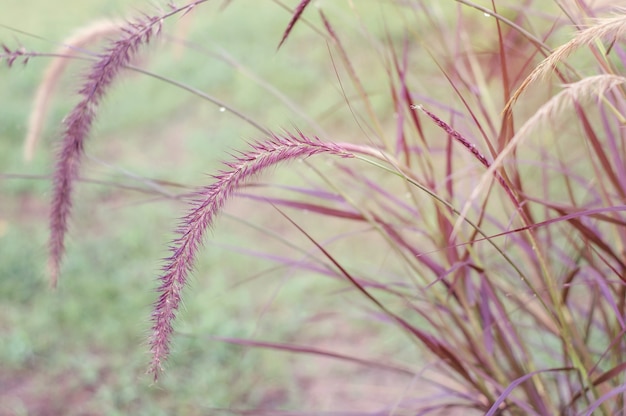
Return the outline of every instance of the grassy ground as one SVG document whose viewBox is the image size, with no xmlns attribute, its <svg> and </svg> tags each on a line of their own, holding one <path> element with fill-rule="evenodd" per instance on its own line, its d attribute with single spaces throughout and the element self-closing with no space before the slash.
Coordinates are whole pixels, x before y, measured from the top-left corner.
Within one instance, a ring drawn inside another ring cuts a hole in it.
<svg viewBox="0 0 626 416">
<path fill-rule="evenodd" d="M 209 335 L 281 341 L 296 340 L 304 326 L 309 345 L 322 344 L 335 335 L 350 296 L 334 292 L 338 285 L 286 270 L 273 270 L 275 264 L 232 251 L 230 245 L 261 252 L 276 247 L 284 252 L 281 243 L 240 223 L 242 219 L 259 225 L 276 215 L 265 209 L 251 215 L 247 206 L 230 208 L 234 215 L 214 230 L 215 242 L 204 250 L 178 325 L 179 333 L 166 375 L 156 387 L 145 374 L 147 359 L 145 342 L 154 283 L 173 224 L 183 205 L 104 185 L 84 183 L 79 186 L 67 257 L 58 291 L 48 291 L 45 274 L 49 181 L 45 178 L 0 178 L 0 296 L 2 300 L 0 358 L 0 414 L 206 414 L 213 408 L 336 408 L 338 401 L 353 407 L 354 395 L 375 375 L 362 374 L 363 383 L 329 392 L 319 380 L 332 378 L 336 370 L 324 360 L 308 359 L 295 361 L 280 353 L 252 350 L 208 340 Z M 217 4 L 204 6 L 200 12 L 167 27 L 166 33 L 183 36 L 208 50 L 220 51 L 238 62 L 239 70 L 200 51 L 165 41 L 149 49 L 140 65 L 157 73 L 186 83 L 219 98 L 274 129 L 307 123 L 293 108 L 301 105 L 304 113 L 320 115 L 342 99 L 329 79 L 327 52 L 324 48 L 301 56 L 296 53 L 313 33 L 305 28 L 297 28 L 304 35 L 277 54 L 275 48 L 290 15 L 271 3 L 251 11 L 236 2 L 218 14 Z M 225 150 L 241 147 L 242 141 L 260 137 L 258 132 L 220 108 L 147 76 L 126 74 L 107 98 L 87 152 L 89 160 L 83 171 L 86 177 L 138 185 L 129 174 L 193 185 L 205 183 L 205 173 L 214 171 Z M 74 64 L 61 81 L 32 163 L 22 161 L 21 149 L 34 93 L 49 58 L 42 58 L 10 70 L 1 67 L 0 101 L 12 103 L 0 112 L 0 172 L 13 174 L 47 175 L 51 168 L 53 148 L 60 132 L 60 121 L 73 103 L 71 96 L 82 66 Z M 0 23 L 43 37 L 43 41 L 2 29 L 0 39 L 10 45 L 22 44 L 27 50 L 54 51 L 56 44 L 90 19 L 132 15 L 135 8 L 145 10 L 147 1 L 50 2 L 29 0 L 4 10 Z M 369 323 L 360 328 L 343 324 L 342 337 L 331 343 L 336 349 L 364 341 L 375 332 Z M 292 102 L 287 106 L 248 76 L 249 71 L 288 92 Z M 296 184 L 300 179 L 280 170 L 275 173 L 287 184 Z M 336 124 L 337 116 L 329 116 L 326 125 Z"/>
</svg>

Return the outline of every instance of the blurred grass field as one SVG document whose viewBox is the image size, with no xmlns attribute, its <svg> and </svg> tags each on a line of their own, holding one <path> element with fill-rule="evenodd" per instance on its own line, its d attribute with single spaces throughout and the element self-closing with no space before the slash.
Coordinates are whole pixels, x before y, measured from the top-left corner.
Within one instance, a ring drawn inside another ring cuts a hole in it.
<svg viewBox="0 0 626 416">
<path fill-rule="evenodd" d="M 185 205 L 106 185 L 82 183 L 78 186 L 67 254 L 58 291 L 48 290 L 45 274 L 49 180 L 43 176 L 50 174 L 55 144 L 62 130 L 61 121 L 74 102 L 73 92 L 84 64 L 74 63 L 60 82 L 32 163 L 22 161 L 22 146 L 35 91 L 49 58 L 39 58 L 10 69 L 0 67 L 0 173 L 31 176 L 0 177 L 0 338 L 0 415 L 209 414 L 219 408 L 276 408 L 308 410 L 337 406 L 337 391 L 330 391 L 336 369 L 306 357 L 299 361 L 281 353 L 247 349 L 209 340 L 209 336 L 246 338 L 279 341 L 296 340 L 305 328 L 309 343 L 335 338 L 334 349 L 366 341 L 358 337 L 378 331 L 365 322 L 362 328 L 341 326 L 351 297 L 336 291 L 340 285 L 279 269 L 271 262 L 231 250 L 232 245 L 259 252 L 281 244 L 241 223 L 242 219 L 262 226 L 274 216 L 270 209 L 249 210 L 249 202 L 233 203 L 229 209 L 235 216 L 222 219 L 201 257 L 177 325 L 178 333 L 165 375 L 156 387 L 145 374 L 150 307 L 155 295 L 153 290 L 169 237 Z M 317 35 L 303 25 L 278 54 L 275 49 L 291 15 L 270 1 L 252 11 L 246 2 L 234 2 L 220 12 L 223 1 L 208 4 L 184 19 L 167 23 L 165 34 L 179 35 L 208 51 L 224 51 L 246 70 L 238 70 L 211 56 L 165 39 L 147 48 L 140 66 L 212 94 L 272 129 L 297 127 L 316 129 L 294 111 L 245 74 L 249 70 L 283 92 L 308 115 L 324 120 L 324 127 L 340 128 L 347 109 L 339 110 L 324 118 L 324 113 L 342 103 L 328 55 Z M 219 107 L 145 75 L 125 73 L 106 99 L 87 149 L 88 161 L 82 171 L 86 178 L 141 186 L 140 177 L 167 180 L 191 186 L 205 184 L 228 153 L 261 136 L 259 132 Z M 56 1 L 26 0 L 3 8 L 0 23 L 43 38 L 37 39 L 0 27 L 0 43 L 49 53 L 77 28 L 94 19 L 128 17 L 153 8 L 147 1 Z M 368 345 L 369 351 L 396 349 L 390 334 L 380 346 Z M 303 180 L 279 169 L 274 173 L 288 185 Z M 350 404 L 350 388 L 343 387 L 341 400 Z M 353 374 L 351 366 L 337 370 Z M 364 385 L 369 375 L 360 373 Z"/>
<path fill-rule="evenodd" d="M 210 183 L 222 162 L 265 134 L 227 109 L 164 81 L 139 72 L 125 71 L 106 95 L 88 144 L 77 190 L 66 253 L 58 290 L 49 290 L 46 275 L 50 174 L 65 115 L 72 107 L 87 61 L 74 61 L 61 78 L 31 163 L 23 160 L 22 150 L 36 89 L 51 58 L 39 57 L 9 69 L 0 64 L 0 340 L 0 415 L 156 415 L 253 414 L 268 410 L 320 415 L 323 411 L 370 411 L 403 399 L 416 400 L 442 392 L 425 383 L 416 385 L 422 374 L 422 351 L 345 284 L 293 264 L 321 255 L 312 244 L 270 206 L 251 198 L 232 198 L 201 252 L 175 326 L 172 353 L 157 385 L 146 375 L 151 306 L 163 257 L 186 205 L 181 199 L 137 191 L 145 188 L 176 195 Z M 275 50 L 292 15 L 276 1 L 213 0 L 184 17 L 165 21 L 163 36 L 144 49 L 135 66 L 196 89 L 273 131 L 300 129 L 330 141 L 373 144 L 371 120 L 335 48 L 326 45 L 327 35 L 314 7 L 309 8 L 284 46 Z M 499 42 L 493 16 L 453 2 L 426 2 L 429 13 L 407 12 L 401 2 L 320 0 L 365 88 L 387 140 L 396 141 L 398 114 L 394 108 L 391 60 L 407 51 L 410 83 L 417 98 L 448 114 L 462 127 L 468 120 L 462 109 L 481 108 L 471 114 L 495 133 L 504 101 L 498 74 Z M 101 18 L 130 18 L 156 10 L 148 0 L 92 0 L 88 2 L 25 0 L 7 7 L 0 16 L 0 40 L 9 47 L 49 53 L 79 28 Z M 389 243 L 363 231 L 366 225 L 291 208 L 288 215 L 336 254 L 356 276 L 372 276 L 390 287 L 406 278 Z M 333 162 L 320 157 L 275 168 L 243 193 L 283 196 L 288 186 L 330 190 L 319 171 Z M 384 363 L 388 359 L 417 370 L 414 378 L 395 378 L 382 371 L 318 357 L 228 344 L 218 337 L 296 344 Z M 414 198 L 415 212 L 432 208 L 428 199 L 418 199 L 392 174 L 360 164 L 358 173 L 397 197 L 395 204 Z M 435 175 L 445 179 L 446 137 L 430 123 L 423 128 L 439 132 L 415 142 L 416 154 L 428 147 Z M 474 173 L 482 171 L 470 152 L 452 147 L 460 162 L 450 176 L 461 179 L 456 202 L 463 201 L 472 190 Z M 532 23 L 536 33 L 548 33 L 555 44 L 569 38 L 572 28 L 553 27 L 558 6 L 541 4 Z M 521 121 L 556 91 L 551 83 L 533 89 L 515 109 Z M 510 57 L 521 81 L 530 68 L 516 68 L 542 58 L 528 53 L 528 41 L 514 37 Z M 549 133 L 530 138 L 517 155 L 532 161 L 543 149 L 557 147 L 557 138 Z M 415 239 L 439 239 L 441 222 L 416 219 Z M 370 186 L 358 180 L 340 183 L 366 207 Z M 531 163 L 520 168 L 525 181 L 541 183 L 544 172 Z M 395 305 L 414 323 L 425 319 L 401 301 Z M 490 207 L 503 224 L 510 220 L 497 199 Z M 519 17 L 518 8 L 499 8 L 503 16 Z M 579 127 L 561 119 L 563 136 Z M 573 60 L 583 68 L 593 59 L 575 56 Z M 555 192 L 567 192 L 561 184 L 548 181 Z M 376 295 L 385 301 L 398 301 L 382 291 Z M 587 151 L 568 144 L 568 154 Z M 291 9 L 299 0 L 283 1 Z"/>
</svg>

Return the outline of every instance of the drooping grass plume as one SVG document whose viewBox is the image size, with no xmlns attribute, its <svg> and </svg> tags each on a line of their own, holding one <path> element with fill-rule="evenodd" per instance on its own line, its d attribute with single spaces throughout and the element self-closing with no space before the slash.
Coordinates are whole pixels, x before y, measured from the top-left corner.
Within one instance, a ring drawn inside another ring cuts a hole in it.
<svg viewBox="0 0 626 416">
<path fill-rule="evenodd" d="M 509 113 L 512 105 L 516 102 L 523 92 L 532 84 L 546 76 L 561 62 L 583 46 L 589 46 L 598 41 L 608 41 L 612 43 L 626 35 L 626 9 L 620 9 L 621 13 L 613 17 L 600 19 L 593 25 L 581 31 L 569 41 L 557 48 L 532 71 L 515 92 L 504 108 L 503 113 Z"/>
<path fill-rule="evenodd" d="M 470 196 L 461 213 L 461 218 L 464 218 L 468 211 L 472 202 L 477 198 L 480 193 L 488 184 L 491 175 L 495 175 L 499 167 L 503 165 L 504 161 L 529 135 L 532 131 L 551 117 L 556 117 L 564 108 L 567 103 L 577 103 L 587 100 L 591 97 L 598 99 L 610 90 L 619 85 L 624 85 L 626 82 L 626 77 L 609 74 L 601 74 L 585 78 L 577 82 L 566 85 L 562 91 L 553 97 L 536 111 L 518 130 L 512 139 L 491 164 Z"/>
<path fill-rule="evenodd" d="M 568 104 L 586 102 L 592 97 L 599 101 L 603 95 L 617 86 L 626 84 L 626 77 L 618 75 L 608 74 L 600 74 L 581 79 L 580 81 L 565 85 L 562 91 L 553 97 L 539 108 L 518 130 L 513 138 L 503 150 L 499 154 L 492 164 L 491 169 L 496 169 L 511 152 L 537 127 L 552 117 L 556 117 L 562 112 Z"/>
<path fill-rule="evenodd" d="M 46 69 L 43 78 L 38 87 L 30 115 L 26 137 L 24 143 L 24 159 L 28 161 L 32 160 L 36 144 L 40 136 L 50 101 L 58 82 L 70 61 L 70 58 L 79 54 L 83 48 L 106 37 L 119 34 L 123 22 L 107 19 L 95 21 L 81 28 L 74 34 L 62 42 L 63 46 L 57 50 L 58 57 L 54 58 Z"/>
<path fill-rule="evenodd" d="M 78 175 L 80 163 L 84 149 L 84 143 L 90 132 L 99 106 L 108 89 L 124 66 L 128 65 L 141 46 L 149 43 L 153 37 L 159 34 L 164 20 L 178 13 L 186 13 L 207 0 L 197 0 L 181 7 L 171 5 L 168 12 L 142 18 L 127 23 L 120 29 L 124 35 L 110 44 L 86 73 L 84 81 L 79 91 L 80 100 L 65 119 L 65 130 L 57 157 L 53 178 L 53 193 L 50 217 L 49 263 L 50 282 L 53 287 L 57 285 L 61 262 L 65 249 L 65 240 L 72 203 L 73 182 Z"/>
<path fill-rule="evenodd" d="M 326 153 L 345 158 L 354 156 L 351 152 L 338 145 L 324 142 L 316 138 L 310 139 L 300 133 L 300 135 L 274 136 L 266 141 L 253 144 L 250 151 L 243 153 L 232 161 L 226 163 L 227 169 L 214 176 L 216 182 L 199 190 L 190 212 L 183 218 L 177 231 L 180 236 L 171 245 L 171 257 L 167 258 L 160 280 L 161 284 L 158 290 L 160 295 L 154 306 L 152 317 L 153 324 L 150 342 L 152 357 L 149 370 L 157 380 L 162 364 L 169 352 L 170 337 L 173 330 L 172 324 L 181 299 L 181 292 L 193 267 L 197 252 L 202 243 L 205 231 L 214 223 L 215 218 L 226 202 L 241 185 L 254 176 L 274 165 L 291 160 L 305 158 L 322 153 Z"/>
<path fill-rule="evenodd" d="M 269 44 L 270 51 L 291 41 L 298 59 L 306 57 L 312 38 L 299 39 L 295 25 L 309 25 L 329 52 L 329 62 L 336 77 L 338 98 L 329 93 L 333 82 L 319 78 L 319 86 L 294 87 L 286 76 L 282 85 L 256 75 L 235 49 L 215 54 L 192 38 L 176 41 L 195 53 L 193 65 L 205 57 L 217 57 L 261 87 L 259 96 L 228 89 L 216 92 L 245 100 L 276 96 L 286 112 L 251 106 L 244 112 L 196 87 L 132 65 L 137 50 L 159 32 L 160 23 L 148 16 L 133 24 L 124 24 L 119 39 L 100 55 L 88 55 L 91 67 L 68 123 L 55 181 L 57 270 L 70 211 L 73 180 L 86 180 L 78 174 L 83 147 L 102 98 L 123 67 L 147 75 L 219 106 L 259 130 L 262 140 L 235 154 L 205 187 L 171 192 L 148 179 L 136 189 L 163 198 L 190 199 L 159 276 L 151 318 L 149 374 L 159 379 L 171 349 L 178 309 L 209 228 L 226 215 L 225 203 L 235 196 L 270 205 L 297 229 L 297 234 L 271 229 L 273 221 L 235 220 L 263 234 L 260 248 L 234 250 L 278 263 L 268 270 L 234 269 L 238 277 L 232 287 L 281 272 L 285 278 L 319 276 L 333 279 L 332 294 L 306 322 L 350 320 L 365 331 L 369 341 L 339 354 L 318 346 L 318 333 L 298 333 L 289 342 L 252 339 L 210 337 L 238 345 L 333 358 L 408 375 L 416 382 L 397 391 L 384 412 L 396 414 L 445 413 L 455 406 L 465 408 L 464 414 L 613 414 L 624 408 L 623 381 L 626 296 L 624 248 L 626 244 L 624 141 L 626 76 L 619 65 L 626 62 L 618 19 L 573 49 L 590 48 L 596 61 L 579 68 L 567 51 L 550 66 L 556 78 L 540 80 L 546 90 L 557 90 L 545 104 L 520 107 L 519 120 L 499 111 L 530 71 L 537 55 L 548 56 L 555 35 L 560 36 L 564 21 L 582 22 L 603 12 L 588 1 L 577 2 L 578 7 L 549 7 L 531 0 L 479 6 L 470 0 L 452 0 L 453 8 L 419 0 L 396 2 L 355 2 L 323 9 L 316 27 L 307 21 L 310 0 L 271 0 L 287 12 L 284 26 Z M 349 143 L 327 142 L 298 132 L 273 135 L 271 125 L 284 114 L 309 122 L 323 137 L 349 137 Z M 285 186 L 256 181 L 257 176 L 282 163 L 325 153 L 330 164 L 293 163 Z M 15 66 L 39 54 L 5 47 L 0 59 Z M 263 369 L 241 363 L 235 378 L 256 377 Z M 195 355 L 184 358 L 194 371 L 214 365 Z M 188 385 L 202 384 L 203 379 L 183 368 Z M 460 118 L 470 123 L 474 136 L 455 126 Z M 192 10 L 200 1 L 159 16 Z M 423 382 L 438 388 L 442 395 L 423 390 Z M 279 253 L 268 237 L 290 249 Z M 223 383 L 232 399 L 238 394 L 230 383 Z M 385 18 L 385 42 L 376 23 Z M 425 127 L 432 122 L 437 135 L 430 137 Z M 239 413 L 259 414 L 266 410 L 250 409 Z M 254 6 L 246 4 L 240 9 L 250 14 Z M 297 98 L 306 99 L 306 107 L 296 105 Z M 283 407 L 290 398 L 270 404 Z M 297 221 L 286 211 L 297 210 Z M 333 324 L 333 335 L 344 329 Z M 419 100 L 427 108 L 409 105 Z M 336 374 L 321 374 L 322 382 Z M 142 179 L 127 173 L 128 181 Z M 215 355 L 203 350 L 207 361 Z M 285 303 L 299 298 L 284 296 Z M 242 313 L 242 323 L 252 318 Z M 306 231 L 315 226 L 315 237 Z M 290 381 L 301 376 L 290 372 Z"/>
<path fill-rule="evenodd" d="M 557 117 L 564 111 L 566 106 L 574 102 L 584 102 L 590 99 L 595 99 L 599 102 L 607 92 L 620 85 L 626 84 L 626 77 L 620 75 L 608 74 L 600 74 L 587 77 L 575 82 L 564 85 L 562 91 L 537 110 L 537 111 L 529 121 L 527 128 L 532 128 L 536 122 L 548 120 L 551 117 Z M 518 133 L 522 132 L 521 128 Z"/>
</svg>

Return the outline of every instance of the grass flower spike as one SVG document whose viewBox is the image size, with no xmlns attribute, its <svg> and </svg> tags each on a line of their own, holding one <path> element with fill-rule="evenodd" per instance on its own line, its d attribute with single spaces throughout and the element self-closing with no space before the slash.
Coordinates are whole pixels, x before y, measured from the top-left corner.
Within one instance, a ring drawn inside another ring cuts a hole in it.
<svg viewBox="0 0 626 416">
<path fill-rule="evenodd" d="M 160 296 L 154 306 L 152 317 L 153 322 L 152 335 L 150 340 L 152 359 L 149 371 L 157 378 L 163 361 L 168 355 L 173 321 L 180 302 L 181 292 L 193 267 L 197 251 L 202 243 L 205 232 L 212 224 L 225 203 L 242 184 L 266 169 L 277 164 L 322 153 L 326 153 L 345 158 L 352 157 L 352 153 L 335 144 L 323 142 L 317 138 L 311 139 L 301 135 L 275 136 L 268 140 L 254 144 L 252 150 L 242 154 L 234 160 L 226 163 L 228 169 L 215 176 L 215 183 L 199 190 L 190 212 L 184 217 L 177 231 L 180 236 L 171 245 L 171 257 L 167 258 L 161 278 L 161 284 L 159 288 Z"/>
<path fill-rule="evenodd" d="M 84 151 L 84 143 L 90 133 L 99 105 L 113 82 L 124 67 L 129 64 L 142 45 L 148 44 L 153 37 L 159 34 L 164 19 L 180 12 L 186 12 L 205 0 L 200 0 L 181 7 L 171 6 L 171 10 L 165 14 L 145 17 L 134 22 L 129 22 L 121 28 L 123 36 L 113 42 L 91 67 L 79 92 L 80 100 L 65 119 L 65 130 L 58 154 L 53 176 L 53 193 L 50 217 L 49 264 L 50 279 L 53 287 L 57 285 L 61 262 L 65 249 L 65 241 L 72 204 L 72 194 L 75 180 L 78 176 L 80 164 Z"/>
</svg>

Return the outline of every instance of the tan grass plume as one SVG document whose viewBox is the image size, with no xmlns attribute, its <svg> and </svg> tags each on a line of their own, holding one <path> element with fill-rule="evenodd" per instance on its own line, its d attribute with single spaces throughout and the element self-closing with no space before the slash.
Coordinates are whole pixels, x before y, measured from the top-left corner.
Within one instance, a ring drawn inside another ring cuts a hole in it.
<svg viewBox="0 0 626 416">
<path fill-rule="evenodd" d="M 29 120 L 27 133 L 25 138 L 23 156 L 26 161 L 32 160 L 37 143 L 41 134 L 50 101 L 58 82 L 65 70 L 71 58 L 80 55 L 80 50 L 106 37 L 119 33 L 122 22 L 108 19 L 94 21 L 87 25 L 80 28 L 71 36 L 63 41 L 63 45 L 56 52 L 59 56 L 55 57 L 47 67 L 42 80 L 37 89 Z"/>
<path fill-rule="evenodd" d="M 626 77 L 612 74 L 602 74 L 584 78 L 577 82 L 565 85 L 564 89 L 539 108 L 521 127 L 507 145 L 498 155 L 484 174 L 465 204 L 454 227 L 452 235 L 456 235 L 462 223 L 473 203 L 489 184 L 497 170 L 502 166 L 506 157 L 530 135 L 534 129 L 543 124 L 546 120 L 555 118 L 566 109 L 568 104 L 574 102 L 584 102 L 594 98 L 599 102 L 605 93 L 618 86 L 626 84 Z"/>
<path fill-rule="evenodd" d="M 523 82 L 513 95 L 503 110 L 503 114 L 508 114 L 512 106 L 526 89 L 536 81 L 548 75 L 557 65 L 583 46 L 590 45 L 597 41 L 608 41 L 612 43 L 626 34 L 626 8 L 620 8 L 616 16 L 596 20 L 595 24 L 577 33 L 574 38 L 557 48 L 534 69 Z"/>
</svg>

